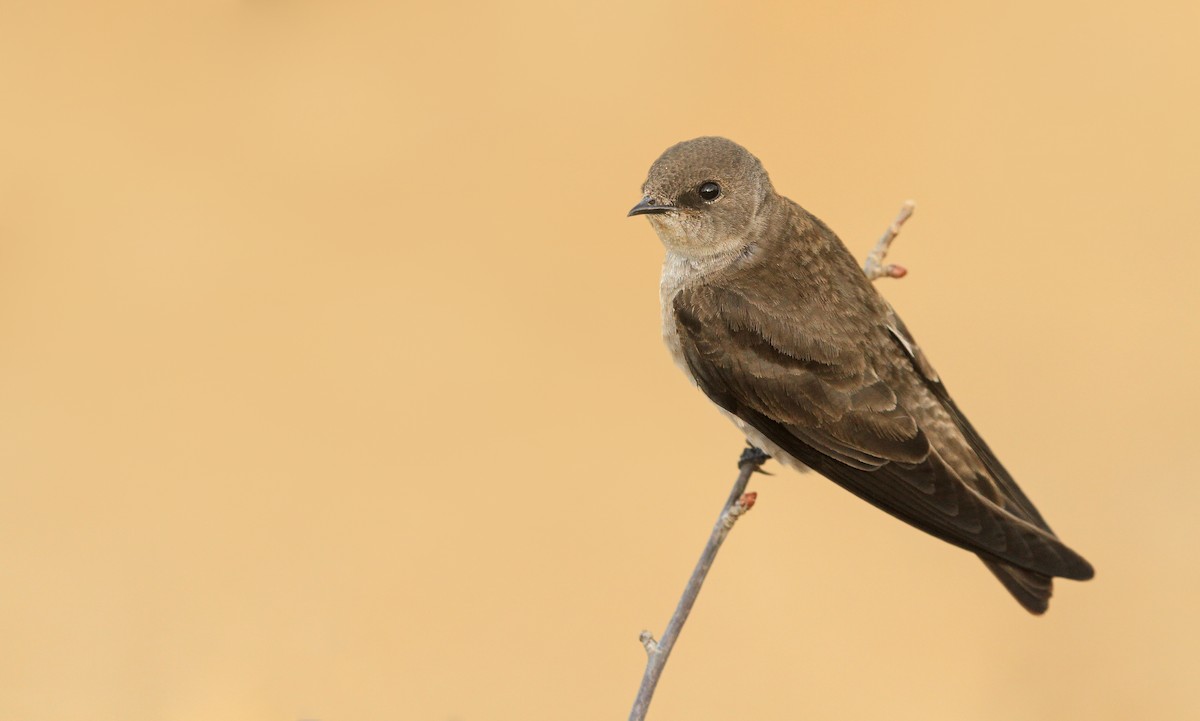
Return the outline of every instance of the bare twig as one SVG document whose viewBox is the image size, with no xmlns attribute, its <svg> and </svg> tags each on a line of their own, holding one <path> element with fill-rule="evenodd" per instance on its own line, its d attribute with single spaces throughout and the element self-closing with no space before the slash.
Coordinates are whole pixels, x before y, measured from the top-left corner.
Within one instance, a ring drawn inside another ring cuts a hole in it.
<svg viewBox="0 0 1200 721">
<path fill-rule="evenodd" d="M 629 717 L 630 721 L 643 721 L 667 660 L 698 596 L 705 579 L 723 542 L 738 519 L 753 507 L 758 494 L 745 492 L 750 478 L 755 472 L 765 473 L 760 467 L 771 456 L 752 446 L 743 452 L 738 464 L 739 474 L 700 558 L 695 567 L 661 640 L 656 640 L 649 631 L 642 631 L 639 637 L 648 657 L 643 679 Z M 896 264 L 883 265 L 891 245 L 915 208 L 915 203 L 910 200 L 905 202 L 896 218 L 867 257 L 863 270 L 871 281 L 884 277 L 901 278 L 908 272 L 905 268 Z"/>
<path fill-rule="evenodd" d="M 892 243 L 899 233 L 902 226 L 912 214 L 915 208 L 915 203 L 909 199 L 903 205 L 897 217 L 884 233 L 867 258 L 864 265 L 864 271 L 870 281 L 883 277 L 900 278 L 907 274 L 907 270 L 902 266 L 893 264 L 883 265 L 885 259 Z"/>
<path fill-rule="evenodd" d="M 640 721 L 644 719 L 650 702 L 666 662 L 701 590 L 703 583 L 720 547 L 738 519 L 754 506 L 757 494 L 745 492 L 749 479 L 769 457 L 759 449 L 751 447 L 746 450 L 739 461 L 739 475 L 712 530 L 707 544 L 686 586 L 683 594 L 661 640 L 656 641 L 650 631 L 642 631 L 640 638 L 648 657 L 643 679 L 629 717 L 630 721 Z"/>
</svg>

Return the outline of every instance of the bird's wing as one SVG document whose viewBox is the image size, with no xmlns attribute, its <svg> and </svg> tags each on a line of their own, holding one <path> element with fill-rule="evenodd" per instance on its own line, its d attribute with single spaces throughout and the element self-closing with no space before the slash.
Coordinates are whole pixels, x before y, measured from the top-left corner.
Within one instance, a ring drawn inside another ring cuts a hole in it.
<svg viewBox="0 0 1200 721">
<path fill-rule="evenodd" d="M 768 307 L 731 288 L 703 285 L 681 290 L 672 301 L 683 356 L 698 385 L 718 405 L 742 419 L 787 453 L 874 505 L 931 534 L 990 559 L 1046 575 L 1080 579 L 1091 577 L 1091 567 L 1034 519 L 979 491 L 988 478 L 964 478 L 963 464 L 947 462 L 950 451 L 930 442 L 941 430 L 923 427 L 921 410 L 905 403 L 940 402 L 925 390 L 921 398 L 910 398 L 920 382 L 898 383 L 896 373 L 886 373 L 855 342 L 808 333 L 798 327 L 801 309 Z"/>
<path fill-rule="evenodd" d="M 914 369 L 951 419 L 972 451 L 988 471 L 988 477 L 996 491 L 995 497 L 1007 510 L 1037 525 L 1048 532 L 1052 530 L 997 457 L 956 404 L 934 369 L 899 316 L 889 305 L 886 328 L 912 361 Z"/>
</svg>

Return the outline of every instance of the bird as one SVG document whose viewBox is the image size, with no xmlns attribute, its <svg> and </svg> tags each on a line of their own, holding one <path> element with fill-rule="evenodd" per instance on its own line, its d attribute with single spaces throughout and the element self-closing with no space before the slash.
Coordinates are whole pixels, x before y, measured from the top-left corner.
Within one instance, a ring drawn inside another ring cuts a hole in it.
<svg viewBox="0 0 1200 721">
<path fill-rule="evenodd" d="M 760 160 L 728 138 L 710 136 L 684 141 L 670 147 L 652 164 L 642 189 L 643 197 L 627 214 L 647 218 L 666 250 L 660 284 L 663 339 L 672 357 L 696 386 L 745 433 L 748 442 L 795 470 L 812 469 L 880 509 L 929 534 L 976 554 L 1025 610 L 1038 615 L 1047 610 L 1055 576 L 1080 581 L 1094 577 L 1092 565 L 1058 538 L 961 410 L 902 320 L 875 288 L 841 240 L 824 222 L 775 190 Z"/>
</svg>

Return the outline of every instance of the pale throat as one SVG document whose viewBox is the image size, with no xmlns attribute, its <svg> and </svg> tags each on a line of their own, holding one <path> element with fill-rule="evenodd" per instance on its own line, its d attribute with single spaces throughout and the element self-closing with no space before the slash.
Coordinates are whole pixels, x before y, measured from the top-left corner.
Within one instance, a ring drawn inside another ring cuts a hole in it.
<svg viewBox="0 0 1200 721">
<path fill-rule="evenodd" d="M 691 268 L 693 272 L 701 275 L 724 266 L 748 245 L 756 227 L 753 223 L 745 233 L 724 237 L 718 236 L 718 230 L 713 224 L 704 222 L 700 219 L 684 216 L 655 216 L 650 218 L 651 224 L 668 254 L 668 262 L 678 261 Z"/>
</svg>

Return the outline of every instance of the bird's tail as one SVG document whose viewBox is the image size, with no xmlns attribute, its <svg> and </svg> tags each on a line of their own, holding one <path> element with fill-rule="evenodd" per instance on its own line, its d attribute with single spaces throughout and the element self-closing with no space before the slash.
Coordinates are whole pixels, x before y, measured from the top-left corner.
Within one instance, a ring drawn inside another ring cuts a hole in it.
<svg viewBox="0 0 1200 721">
<path fill-rule="evenodd" d="M 1040 615 L 1046 611 L 1053 591 L 1052 577 L 982 557 L 980 557 L 988 568 L 1023 607 L 1031 613 Z"/>
</svg>

